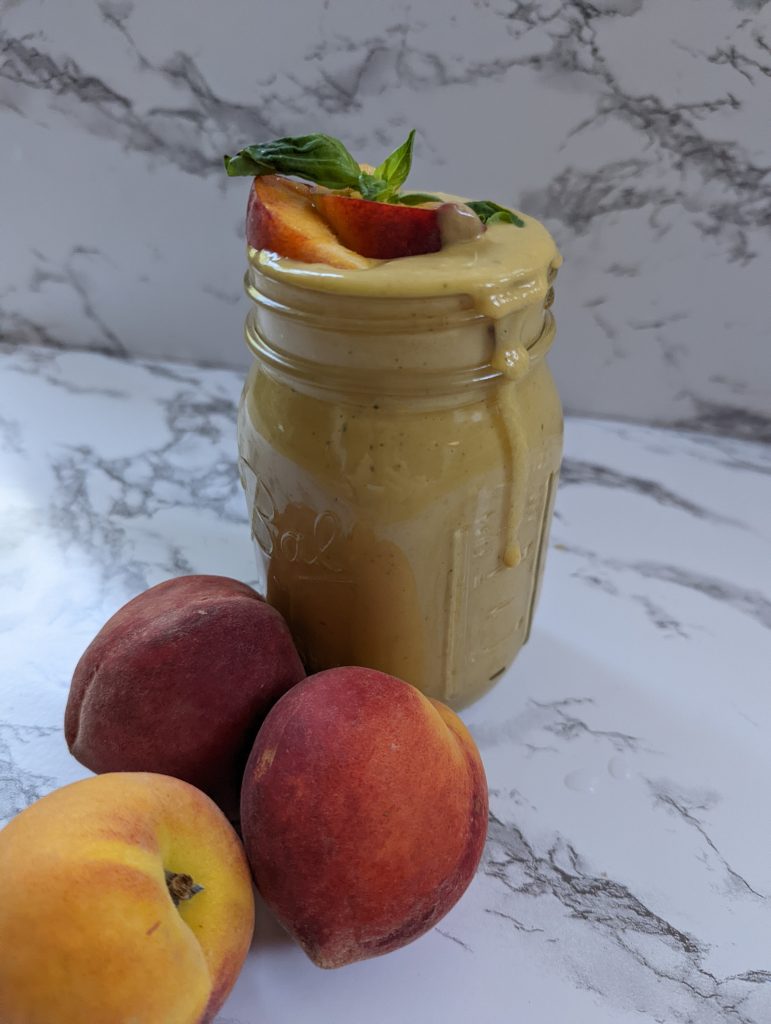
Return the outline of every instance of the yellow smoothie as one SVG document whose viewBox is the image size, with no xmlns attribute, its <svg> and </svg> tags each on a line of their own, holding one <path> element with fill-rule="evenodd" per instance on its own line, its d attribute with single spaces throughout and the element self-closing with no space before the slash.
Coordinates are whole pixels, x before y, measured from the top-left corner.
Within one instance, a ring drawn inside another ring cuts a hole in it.
<svg viewBox="0 0 771 1024">
<path fill-rule="evenodd" d="M 458 708 L 491 687 L 528 638 L 541 579 L 561 453 L 562 417 L 558 395 L 544 358 L 553 340 L 552 284 L 561 260 L 551 236 L 539 222 L 523 215 L 526 227 L 494 223 L 476 238 L 454 220 L 444 227 L 445 237 L 459 238 L 435 253 L 377 262 L 360 271 L 297 262 L 250 248 L 246 290 L 255 303 L 246 321 L 246 339 L 256 358 L 244 388 L 239 413 L 240 466 L 268 598 L 286 617 L 309 671 L 345 664 L 366 665 L 394 674 Z"/>
</svg>

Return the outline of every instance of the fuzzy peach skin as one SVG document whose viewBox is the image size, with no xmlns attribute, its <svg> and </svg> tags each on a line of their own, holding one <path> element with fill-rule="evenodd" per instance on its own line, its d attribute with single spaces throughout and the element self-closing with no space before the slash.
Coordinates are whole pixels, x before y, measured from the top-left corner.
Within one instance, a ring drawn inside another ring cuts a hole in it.
<svg viewBox="0 0 771 1024">
<path fill-rule="evenodd" d="M 370 669 L 351 667 L 327 670 L 307 678 L 278 701 L 261 728 L 247 765 L 242 792 L 241 823 L 247 855 L 259 892 L 287 930 L 319 967 L 337 967 L 395 950 L 428 931 L 454 906 L 472 880 L 484 847 L 488 816 L 487 784 L 479 752 L 464 725 L 452 711 L 401 680 Z"/>
<path fill-rule="evenodd" d="M 207 1024 L 212 1021 L 238 976 L 250 945 L 254 920 L 252 887 L 244 852 L 231 825 L 210 798 L 181 780 L 147 773 L 115 773 L 90 778 L 61 788 L 26 808 L 0 832 L 0 876 L 3 888 L 0 910 L 0 1021 L 4 1024 Z M 170 896 L 165 871 L 189 875 L 204 890 L 176 906 Z"/>
<path fill-rule="evenodd" d="M 176 776 L 206 791 L 234 821 L 238 814 L 241 778 L 258 727 L 275 700 L 306 675 L 284 619 L 249 586 L 228 577 L 192 574 L 158 584 L 127 603 L 111 617 L 85 651 L 75 669 L 65 714 L 65 736 L 71 753 L 91 771 L 150 771 Z"/>
</svg>

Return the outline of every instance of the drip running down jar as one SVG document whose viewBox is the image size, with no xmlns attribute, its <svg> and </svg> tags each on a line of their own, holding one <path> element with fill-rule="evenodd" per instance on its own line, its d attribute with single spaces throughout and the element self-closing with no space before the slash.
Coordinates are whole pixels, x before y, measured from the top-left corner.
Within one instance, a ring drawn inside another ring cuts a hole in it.
<svg viewBox="0 0 771 1024">
<path fill-rule="evenodd" d="M 481 238 L 426 255 L 388 261 L 367 270 L 348 271 L 294 262 L 250 249 L 246 288 L 254 304 L 246 320 L 246 340 L 256 358 L 243 389 L 238 426 L 240 469 L 267 599 L 285 615 L 309 673 L 337 665 L 365 665 L 393 674 L 457 708 L 472 702 L 493 684 L 528 639 L 542 576 L 562 447 L 562 409 L 545 357 L 553 341 L 552 284 L 560 259 L 551 237 L 538 222 L 526 217 L 525 229 L 493 224 Z"/>
</svg>

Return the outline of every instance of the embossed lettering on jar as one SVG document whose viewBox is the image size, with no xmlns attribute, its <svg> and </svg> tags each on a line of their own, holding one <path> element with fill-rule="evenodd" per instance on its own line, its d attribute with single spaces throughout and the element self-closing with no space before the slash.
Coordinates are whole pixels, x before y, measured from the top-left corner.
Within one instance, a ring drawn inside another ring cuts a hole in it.
<svg viewBox="0 0 771 1024">
<path fill-rule="evenodd" d="M 469 242 L 432 255 L 391 261 L 374 270 L 329 272 L 250 251 L 247 289 L 255 304 L 247 317 L 246 338 L 256 357 L 244 388 L 239 413 L 240 468 L 268 599 L 285 615 L 309 671 L 345 664 L 362 664 L 396 675 L 459 708 L 484 692 L 511 662 L 529 634 L 542 574 L 561 450 L 562 416 L 558 395 L 544 358 L 553 340 L 552 284 L 560 259 L 547 231 L 528 217 L 529 245 L 517 263 L 506 251 L 518 240 L 508 224 L 489 228 L 482 251 L 482 268 L 469 274 Z"/>
</svg>

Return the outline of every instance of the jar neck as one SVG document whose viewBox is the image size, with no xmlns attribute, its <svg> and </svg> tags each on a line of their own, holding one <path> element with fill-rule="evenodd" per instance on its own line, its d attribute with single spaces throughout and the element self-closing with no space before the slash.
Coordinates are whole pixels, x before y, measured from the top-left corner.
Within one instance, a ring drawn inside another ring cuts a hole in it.
<svg viewBox="0 0 771 1024">
<path fill-rule="evenodd" d="M 269 277 L 251 263 L 245 279 L 245 288 L 254 305 L 246 316 L 245 335 L 248 346 L 266 367 L 306 388 L 350 394 L 406 397 L 430 394 L 459 394 L 516 376 L 502 368 L 501 347 L 521 355 L 516 377 L 521 379 L 547 352 L 554 335 L 554 320 L 542 299 L 525 305 L 497 320 L 475 309 L 471 296 L 461 294 L 415 297 L 348 295 L 307 288 Z"/>
</svg>

